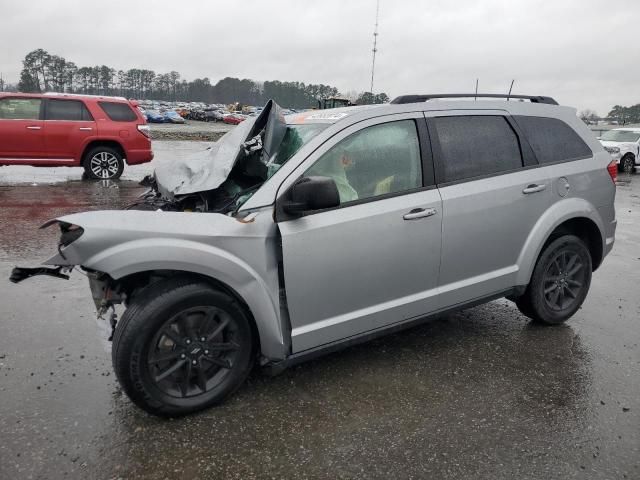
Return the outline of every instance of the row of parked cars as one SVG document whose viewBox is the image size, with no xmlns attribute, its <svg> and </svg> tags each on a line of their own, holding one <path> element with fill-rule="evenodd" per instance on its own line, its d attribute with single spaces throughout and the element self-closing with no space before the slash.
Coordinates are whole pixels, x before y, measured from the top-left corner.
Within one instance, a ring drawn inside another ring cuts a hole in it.
<svg viewBox="0 0 640 480">
<path fill-rule="evenodd" d="M 158 102 L 150 100 L 138 100 L 139 108 L 149 123 L 183 123 L 187 120 L 201 121 L 206 122 L 221 122 L 236 125 L 250 117 L 254 117 L 260 114 L 263 108 L 254 106 L 245 106 L 240 109 L 234 105 L 214 104 L 206 104 L 199 102 Z M 283 114 L 288 114 L 295 113 L 303 110 L 284 109 Z"/>
</svg>

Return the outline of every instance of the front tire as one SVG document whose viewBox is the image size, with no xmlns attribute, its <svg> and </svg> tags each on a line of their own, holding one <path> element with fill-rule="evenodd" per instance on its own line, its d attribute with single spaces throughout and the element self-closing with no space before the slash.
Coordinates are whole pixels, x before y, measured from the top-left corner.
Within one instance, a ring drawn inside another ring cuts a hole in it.
<svg viewBox="0 0 640 480">
<path fill-rule="evenodd" d="M 103 146 L 99 146 L 88 151 L 84 159 L 83 164 L 87 178 L 93 180 L 112 180 L 120 178 L 124 168 L 124 160 L 120 152 L 110 147 Z"/>
<path fill-rule="evenodd" d="M 625 173 L 633 173 L 635 170 L 635 160 L 633 156 L 631 155 L 626 155 L 625 157 L 620 160 L 620 170 Z"/>
<path fill-rule="evenodd" d="M 134 297 L 117 326 L 112 345 L 112 357 L 115 373 L 124 391 L 135 404 L 151 414 L 172 417 L 193 413 L 221 402 L 234 392 L 246 379 L 254 362 L 252 330 L 246 313 L 234 298 L 223 292 L 214 289 L 206 283 L 186 277 L 174 277 L 151 284 Z"/>
<path fill-rule="evenodd" d="M 553 325 L 562 323 L 575 314 L 582 304 L 589 290 L 592 272 L 592 260 L 588 247 L 579 237 L 572 235 L 564 235 L 551 241 L 543 250 L 537 262 L 530 282 L 523 296 L 516 300 L 516 304 L 521 312 L 528 317 L 541 323 Z"/>
</svg>

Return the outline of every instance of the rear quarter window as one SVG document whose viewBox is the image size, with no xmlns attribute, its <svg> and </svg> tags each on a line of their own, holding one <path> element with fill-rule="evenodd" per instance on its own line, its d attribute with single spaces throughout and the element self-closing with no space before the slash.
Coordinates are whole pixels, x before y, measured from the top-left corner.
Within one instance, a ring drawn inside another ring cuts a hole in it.
<svg viewBox="0 0 640 480">
<path fill-rule="evenodd" d="M 112 121 L 121 122 L 129 122 L 136 121 L 138 118 L 129 105 L 124 103 L 108 102 L 98 102 L 99 105 L 104 111 L 107 115 Z"/>
<path fill-rule="evenodd" d="M 592 151 L 577 133 L 567 124 L 563 121 L 555 118 L 527 116 L 515 116 L 516 121 L 522 130 L 534 152 L 540 164 L 550 163 L 580 159 L 592 156 Z"/>
</svg>

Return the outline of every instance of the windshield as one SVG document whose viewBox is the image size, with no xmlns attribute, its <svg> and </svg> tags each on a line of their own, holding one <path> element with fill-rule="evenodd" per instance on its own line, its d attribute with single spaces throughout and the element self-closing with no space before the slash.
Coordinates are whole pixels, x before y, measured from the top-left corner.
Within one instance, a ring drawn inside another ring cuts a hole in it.
<svg viewBox="0 0 640 480">
<path fill-rule="evenodd" d="M 307 143 L 314 137 L 329 126 L 330 124 L 315 123 L 317 124 L 295 125 L 287 125 L 282 140 L 270 158 L 266 166 L 266 177 L 263 182 L 253 186 L 250 191 L 243 194 L 238 198 L 235 204 L 235 210 L 238 210 L 253 194 L 253 193 L 283 165 L 291 158 Z"/>
<path fill-rule="evenodd" d="M 601 135 L 600 139 L 605 141 L 620 142 L 637 142 L 640 138 L 640 132 L 629 131 L 621 130 L 609 130 Z"/>
</svg>

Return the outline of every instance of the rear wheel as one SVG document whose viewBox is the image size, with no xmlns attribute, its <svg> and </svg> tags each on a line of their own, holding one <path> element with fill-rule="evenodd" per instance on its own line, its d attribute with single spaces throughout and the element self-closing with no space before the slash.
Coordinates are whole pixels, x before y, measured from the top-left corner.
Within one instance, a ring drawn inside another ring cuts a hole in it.
<svg viewBox="0 0 640 480">
<path fill-rule="evenodd" d="M 85 156 L 83 164 L 85 170 L 86 178 L 94 180 L 111 180 L 120 178 L 124 168 L 124 160 L 120 152 L 110 147 L 102 146 L 92 148 Z"/>
<path fill-rule="evenodd" d="M 548 324 L 557 324 L 562 323 L 572 316 L 580 307 L 586 297 L 590 285 L 592 270 L 592 262 L 589 250 L 585 244 L 580 238 L 573 235 L 564 235 L 550 242 L 542 252 L 537 262 L 530 282 L 523 296 L 516 300 L 516 304 L 523 314 L 536 321 Z"/>
<path fill-rule="evenodd" d="M 251 369 L 253 356 L 252 348 L 253 344 L 252 333 L 247 315 L 237 301 L 225 293 L 214 289 L 207 284 L 186 277 L 163 280 L 148 287 L 135 296 L 117 326 L 112 348 L 112 356 L 115 372 L 124 390 L 134 403 L 150 413 L 162 416 L 178 416 L 199 411 L 224 400 L 244 382 Z"/>
</svg>

